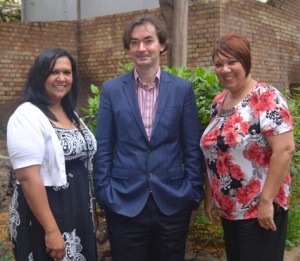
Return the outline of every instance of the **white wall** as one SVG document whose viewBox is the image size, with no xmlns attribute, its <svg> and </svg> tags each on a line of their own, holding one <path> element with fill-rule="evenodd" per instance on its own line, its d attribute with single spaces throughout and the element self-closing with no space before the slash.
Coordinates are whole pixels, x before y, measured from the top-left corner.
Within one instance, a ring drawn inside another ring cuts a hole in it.
<svg viewBox="0 0 300 261">
<path fill-rule="evenodd" d="M 77 19 L 77 0 L 22 0 L 22 21 L 47 21 L 68 20 L 73 20 Z"/>
<path fill-rule="evenodd" d="M 132 11 L 136 10 L 147 9 L 151 9 L 159 7 L 159 0 L 81 0 L 81 18 L 86 18 L 106 15 Z"/>
<path fill-rule="evenodd" d="M 159 0 L 22 0 L 22 21 L 47 21 L 70 20 L 75 20 L 81 18 L 81 19 L 107 15 L 144 9 L 151 9 L 159 7 Z"/>
</svg>

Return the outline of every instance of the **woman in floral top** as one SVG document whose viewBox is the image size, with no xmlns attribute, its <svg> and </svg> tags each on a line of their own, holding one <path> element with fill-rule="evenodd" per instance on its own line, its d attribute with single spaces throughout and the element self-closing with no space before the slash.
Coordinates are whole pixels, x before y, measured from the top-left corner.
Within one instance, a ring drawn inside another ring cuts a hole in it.
<svg viewBox="0 0 300 261">
<path fill-rule="evenodd" d="M 292 119 L 285 99 L 277 89 L 263 82 L 258 82 L 251 77 L 251 56 L 249 42 L 244 37 L 234 34 L 227 34 L 217 42 L 212 55 L 215 71 L 220 82 L 227 89 L 214 99 L 211 109 L 211 120 L 201 139 L 201 147 L 205 156 L 208 176 L 206 187 L 205 211 L 208 217 L 212 222 L 217 223 L 219 214 L 221 216 L 228 261 L 278 261 L 283 259 L 287 225 L 287 218 L 290 196 L 290 180 L 289 166 L 294 149 L 293 126 Z"/>
</svg>

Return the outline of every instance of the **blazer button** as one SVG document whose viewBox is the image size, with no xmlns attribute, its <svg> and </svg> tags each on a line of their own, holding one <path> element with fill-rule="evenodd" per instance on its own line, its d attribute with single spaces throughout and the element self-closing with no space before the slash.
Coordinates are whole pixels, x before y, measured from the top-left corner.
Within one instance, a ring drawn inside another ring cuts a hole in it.
<svg viewBox="0 0 300 261">
<path fill-rule="evenodd" d="M 147 176 L 149 179 L 152 178 L 152 173 L 147 173 Z"/>
</svg>

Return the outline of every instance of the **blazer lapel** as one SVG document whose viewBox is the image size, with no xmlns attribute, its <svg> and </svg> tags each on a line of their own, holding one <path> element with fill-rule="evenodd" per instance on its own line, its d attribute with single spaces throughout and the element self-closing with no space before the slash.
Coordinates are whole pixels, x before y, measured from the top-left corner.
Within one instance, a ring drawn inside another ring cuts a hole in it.
<svg viewBox="0 0 300 261">
<path fill-rule="evenodd" d="M 161 76 L 160 81 L 158 101 L 157 106 L 154 122 L 152 131 L 151 136 L 152 137 L 161 118 L 162 114 L 163 111 L 167 102 L 168 97 L 171 90 L 171 83 L 172 83 L 167 74 L 163 71 L 161 71 Z"/>
<path fill-rule="evenodd" d="M 128 102 L 129 106 L 130 107 L 132 112 L 141 131 L 144 135 L 147 141 L 148 141 L 147 135 L 146 132 L 141 115 L 136 92 L 136 83 L 135 83 L 133 71 L 132 72 L 126 75 L 124 80 L 123 83 L 123 90 Z"/>
</svg>

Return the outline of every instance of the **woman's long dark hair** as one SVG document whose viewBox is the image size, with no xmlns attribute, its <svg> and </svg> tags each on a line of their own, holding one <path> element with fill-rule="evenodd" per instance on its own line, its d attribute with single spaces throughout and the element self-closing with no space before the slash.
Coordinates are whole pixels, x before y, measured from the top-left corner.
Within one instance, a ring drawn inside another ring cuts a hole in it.
<svg viewBox="0 0 300 261">
<path fill-rule="evenodd" d="M 73 80 L 72 86 L 69 92 L 62 98 L 61 104 L 67 116 L 71 121 L 75 121 L 76 126 L 80 126 L 80 122 L 75 110 L 77 104 L 79 91 L 77 67 L 74 59 L 69 52 L 63 49 L 59 48 L 49 48 L 41 52 L 36 58 L 28 74 L 27 79 L 25 83 L 21 103 L 30 102 L 36 106 L 43 111 L 46 116 L 53 121 L 58 121 L 54 115 L 49 109 L 50 102 L 48 94 L 45 88 L 45 82 L 48 77 L 53 70 L 56 60 L 61 57 L 66 57 L 70 60 L 72 68 L 72 72 Z"/>
</svg>

